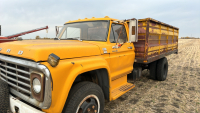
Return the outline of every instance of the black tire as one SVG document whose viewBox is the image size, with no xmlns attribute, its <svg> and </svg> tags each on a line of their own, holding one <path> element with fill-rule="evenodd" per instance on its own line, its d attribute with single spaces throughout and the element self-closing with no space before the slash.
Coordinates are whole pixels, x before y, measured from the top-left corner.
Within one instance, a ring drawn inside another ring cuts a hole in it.
<svg viewBox="0 0 200 113">
<path fill-rule="evenodd" d="M 149 67 L 150 73 L 150 78 L 154 80 L 157 80 L 157 61 L 153 61 L 155 62 L 150 63 Z"/>
<path fill-rule="evenodd" d="M 92 111 L 97 110 L 97 112 L 95 113 L 98 113 L 98 107 L 100 107 L 99 112 L 99 113 L 103 113 L 104 107 L 104 95 L 102 90 L 97 84 L 90 82 L 81 82 L 72 87 L 72 88 L 70 92 L 67 100 L 63 110 L 62 113 L 76 113 L 77 110 L 79 105 L 80 105 L 80 109 L 79 109 L 80 111 L 82 107 L 83 108 L 82 110 L 83 112 L 81 113 L 86 113 L 85 110 L 88 110 L 88 108 Z M 89 98 L 88 99 L 84 100 L 85 98 Z M 90 98 L 87 96 L 92 96 Z M 81 105 L 82 100 L 83 102 Z M 93 106 L 94 108 L 94 109 L 92 108 Z M 97 98 L 99 99 L 94 99 Z M 99 100 L 99 105 L 98 103 Z M 97 97 L 94 97 L 95 96 Z"/>
<path fill-rule="evenodd" d="M 10 103 L 9 96 L 9 89 L 8 84 L 3 81 L 0 79 L 0 113 L 7 113 L 9 109 L 10 104 L 8 103 Z"/>
<path fill-rule="evenodd" d="M 168 71 L 168 62 L 166 57 L 163 58 L 159 60 L 158 59 L 157 68 L 157 80 L 162 81 L 166 80 L 167 75 Z"/>
</svg>

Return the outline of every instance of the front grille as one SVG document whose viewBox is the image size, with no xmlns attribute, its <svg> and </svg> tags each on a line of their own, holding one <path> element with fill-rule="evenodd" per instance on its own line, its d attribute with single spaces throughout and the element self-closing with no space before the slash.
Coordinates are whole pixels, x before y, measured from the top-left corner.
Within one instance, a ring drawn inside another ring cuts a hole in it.
<svg viewBox="0 0 200 113">
<path fill-rule="evenodd" d="M 29 97 L 30 97 L 31 93 L 30 76 L 29 68 L 22 66 L 7 62 L 1 61 L 0 62 L 0 77 L 3 81 L 7 82 L 10 87 L 11 88 L 17 91 L 18 92 L 23 94 Z"/>
</svg>

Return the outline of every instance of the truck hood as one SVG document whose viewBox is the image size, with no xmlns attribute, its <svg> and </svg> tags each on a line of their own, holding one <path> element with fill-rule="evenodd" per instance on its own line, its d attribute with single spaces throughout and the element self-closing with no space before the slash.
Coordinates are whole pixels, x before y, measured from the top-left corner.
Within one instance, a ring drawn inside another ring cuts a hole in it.
<svg viewBox="0 0 200 113">
<path fill-rule="evenodd" d="M 82 42 L 77 40 L 24 40 L 22 41 L 18 41 L 2 43 L 0 45 L 0 53 L 3 54 L 30 59 L 36 61 L 47 61 L 48 57 L 51 53 L 53 53 L 62 59 L 69 58 L 74 58 L 98 55 L 101 55 L 100 50 L 98 46 L 94 44 L 86 42 Z M 23 53 L 21 55 L 19 51 L 23 51 Z M 9 51 L 8 49 L 10 49 L 10 53 Z"/>
</svg>

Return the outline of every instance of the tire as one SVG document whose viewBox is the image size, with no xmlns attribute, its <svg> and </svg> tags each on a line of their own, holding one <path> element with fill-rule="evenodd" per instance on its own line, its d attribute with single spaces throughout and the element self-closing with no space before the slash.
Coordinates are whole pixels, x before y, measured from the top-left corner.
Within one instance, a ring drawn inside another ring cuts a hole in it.
<svg viewBox="0 0 200 113">
<path fill-rule="evenodd" d="M 159 60 L 158 59 L 157 68 L 157 80 L 162 81 L 166 80 L 167 75 L 168 71 L 168 62 L 166 57 L 163 58 Z"/>
<path fill-rule="evenodd" d="M 0 79 L 0 113 L 7 113 L 9 109 L 10 104 L 8 103 L 10 103 L 9 96 L 9 89 L 8 84 L 3 81 Z"/>
<path fill-rule="evenodd" d="M 70 92 L 67 100 L 63 110 L 62 113 L 80 113 L 78 112 L 76 111 L 82 111 L 81 113 L 88 113 L 87 111 L 97 111 L 93 113 L 103 113 L 104 107 L 104 95 L 102 89 L 97 84 L 90 82 L 82 82 L 77 84 L 73 87 L 72 88 Z"/>
<path fill-rule="evenodd" d="M 150 63 L 149 67 L 150 73 L 150 78 L 154 80 L 157 80 L 157 61 L 153 61 L 155 62 Z"/>
</svg>

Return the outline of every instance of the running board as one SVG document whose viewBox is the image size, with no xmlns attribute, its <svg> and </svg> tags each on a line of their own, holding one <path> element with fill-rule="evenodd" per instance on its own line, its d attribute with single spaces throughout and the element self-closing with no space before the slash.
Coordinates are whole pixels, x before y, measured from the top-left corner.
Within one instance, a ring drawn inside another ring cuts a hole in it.
<svg viewBox="0 0 200 113">
<path fill-rule="evenodd" d="M 127 83 L 111 91 L 111 100 L 115 100 L 116 99 L 122 95 L 130 90 L 135 87 L 135 85 L 130 83 Z"/>
</svg>

